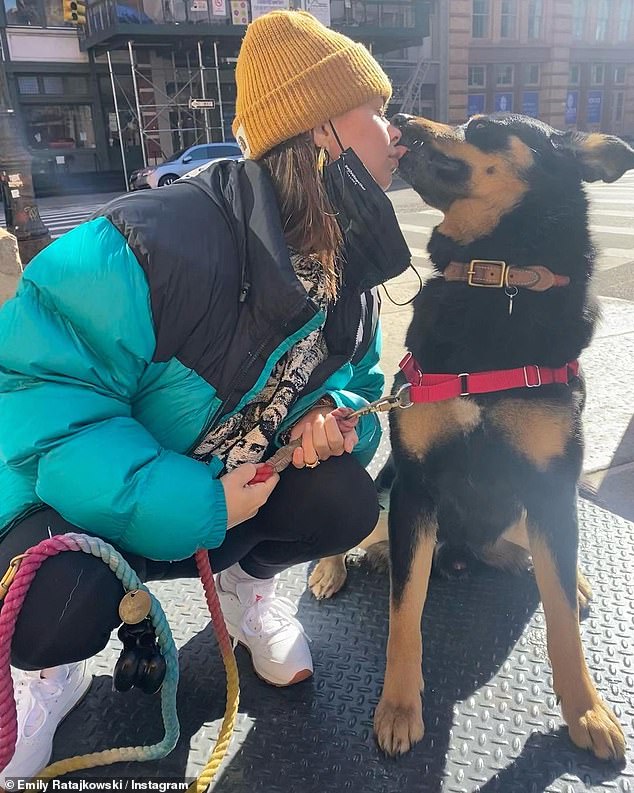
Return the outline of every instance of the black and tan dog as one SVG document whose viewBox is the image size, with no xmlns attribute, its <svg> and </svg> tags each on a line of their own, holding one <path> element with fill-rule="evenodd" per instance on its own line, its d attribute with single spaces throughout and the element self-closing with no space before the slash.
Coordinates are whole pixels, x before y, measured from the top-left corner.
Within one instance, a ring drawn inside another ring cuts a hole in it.
<svg viewBox="0 0 634 793">
<path fill-rule="evenodd" d="M 391 441 L 396 475 L 391 494 L 389 521 L 391 584 L 390 626 L 384 690 L 375 714 L 375 729 L 380 746 L 391 755 L 405 752 L 423 736 L 421 619 L 435 546 L 440 541 L 465 546 L 488 561 L 505 566 L 530 552 L 546 618 L 548 648 L 555 688 L 573 742 L 602 758 L 623 758 L 625 749 L 624 735 L 613 713 L 598 695 L 585 663 L 579 631 L 578 604 L 589 596 L 589 588 L 577 568 L 578 530 L 576 498 L 583 453 L 581 414 L 584 400 L 583 383 L 574 363 L 591 338 L 598 310 L 588 294 L 594 255 L 588 228 L 588 208 L 582 181 L 614 181 L 634 165 L 634 151 L 617 138 L 596 134 L 563 133 L 524 116 L 480 116 L 457 128 L 403 115 L 394 118 L 409 152 L 401 159 L 400 172 L 426 203 L 443 211 L 445 217 L 432 233 L 428 248 L 436 273 L 417 298 L 407 340 L 414 372 L 461 375 L 458 396 L 390 412 Z M 524 372 L 524 387 L 473 395 L 476 373 L 517 369 Z M 346 575 L 342 559 L 323 560 L 313 573 L 311 587 L 318 596 L 333 594 Z M 546 384 L 546 372 L 562 367 L 565 381 Z M 379 529 L 364 545 L 381 538 Z M 406 381 L 400 374 L 395 389 Z"/>
</svg>

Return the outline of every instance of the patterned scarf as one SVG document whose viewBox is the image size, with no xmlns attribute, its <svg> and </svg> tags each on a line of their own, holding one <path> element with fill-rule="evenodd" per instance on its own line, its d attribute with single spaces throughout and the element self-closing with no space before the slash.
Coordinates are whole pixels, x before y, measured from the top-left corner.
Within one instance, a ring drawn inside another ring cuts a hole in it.
<svg viewBox="0 0 634 793">
<path fill-rule="evenodd" d="M 214 455 L 223 461 L 227 472 L 246 462 L 255 463 L 261 461 L 276 432 L 303 391 L 314 369 L 327 358 L 328 353 L 322 325 L 294 345 L 275 365 L 263 389 L 239 411 L 211 430 L 194 452 L 194 458 L 207 461 Z M 325 313 L 327 309 L 326 280 L 322 265 L 317 259 L 291 252 L 291 260 L 295 273 L 310 297 Z"/>
</svg>

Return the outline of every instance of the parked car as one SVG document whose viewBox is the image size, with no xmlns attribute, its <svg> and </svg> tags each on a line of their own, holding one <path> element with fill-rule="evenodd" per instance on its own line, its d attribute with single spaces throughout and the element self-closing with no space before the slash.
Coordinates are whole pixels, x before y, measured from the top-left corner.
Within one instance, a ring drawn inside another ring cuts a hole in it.
<svg viewBox="0 0 634 793">
<path fill-rule="evenodd" d="M 159 165 L 136 170 L 130 175 L 130 188 L 134 190 L 161 187 L 170 184 L 193 169 L 213 159 L 238 159 L 242 157 L 242 152 L 236 143 L 221 143 L 199 144 L 180 151 Z"/>
<path fill-rule="evenodd" d="M 238 157 L 229 157 L 231 158 L 223 157 L 215 158 L 204 163 L 189 171 L 180 178 L 183 179 L 189 179 L 197 176 L 205 170 L 214 164 L 221 161 L 229 159 L 236 161 L 241 161 L 245 159 L 242 155 Z"/>
</svg>

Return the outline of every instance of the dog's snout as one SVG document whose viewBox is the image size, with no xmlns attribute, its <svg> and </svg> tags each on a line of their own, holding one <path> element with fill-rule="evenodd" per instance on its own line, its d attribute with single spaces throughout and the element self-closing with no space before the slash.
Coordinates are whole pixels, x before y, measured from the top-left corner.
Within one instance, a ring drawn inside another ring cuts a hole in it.
<svg viewBox="0 0 634 793">
<path fill-rule="evenodd" d="M 397 113 L 391 120 L 391 124 L 401 131 L 403 131 L 413 116 L 402 113 Z"/>
</svg>

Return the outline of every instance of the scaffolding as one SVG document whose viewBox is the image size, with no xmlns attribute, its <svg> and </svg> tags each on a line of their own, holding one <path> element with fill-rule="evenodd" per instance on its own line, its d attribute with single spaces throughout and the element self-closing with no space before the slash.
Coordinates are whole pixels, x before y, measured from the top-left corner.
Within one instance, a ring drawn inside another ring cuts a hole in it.
<svg viewBox="0 0 634 793">
<path fill-rule="evenodd" d="M 141 42 L 131 39 L 124 41 L 117 47 L 105 50 L 114 106 L 109 122 L 112 147 L 117 136 L 126 186 L 129 187 L 131 171 L 160 163 L 176 153 L 197 144 L 223 142 L 232 137 L 227 125 L 235 114 L 235 86 L 231 66 L 236 60 L 238 41 L 231 45 L 223 44 L 224 50 L 219 54 L 219 42 L 211 37 L 196 39 L 188 38 L 180 40 Z M 393 109 L 402 112 L 433 116 L 434 101 L 427 85 L 432 67 L 437 65 L 421 52 L 416 62 L 401 60 L 385 64 L 394 81 Z"/>
<path fill-rule="evenodd" d="M 223 95 L 218 44 L 215 40 L 204 39 L 177 48 L 172 42 L 145 44 L 128 40 L 124 48 L 105 51 L 114 107 L 115 124 L 110 126 L 111 135 L 117 134 L 126 186 L 128 187 L 131 168 L 126 143 L 132 141 L 139 145 L 144 167 L 159 163 L 178 151 L 200 143 L 225 142 L 227 136 L 226 119 L 233 116 L 233 103 L 228 104 L 232 114 L 227 116 L 227 104 Z M 123 52 L 126 54 L 132 85 L 132 95 L 124 88 L 121 69 Z M 119 56 L 117 61 L 112 60 L 116 52 Z M 225 84 L 224 94 L 230 89 Z"/>
</svg>

